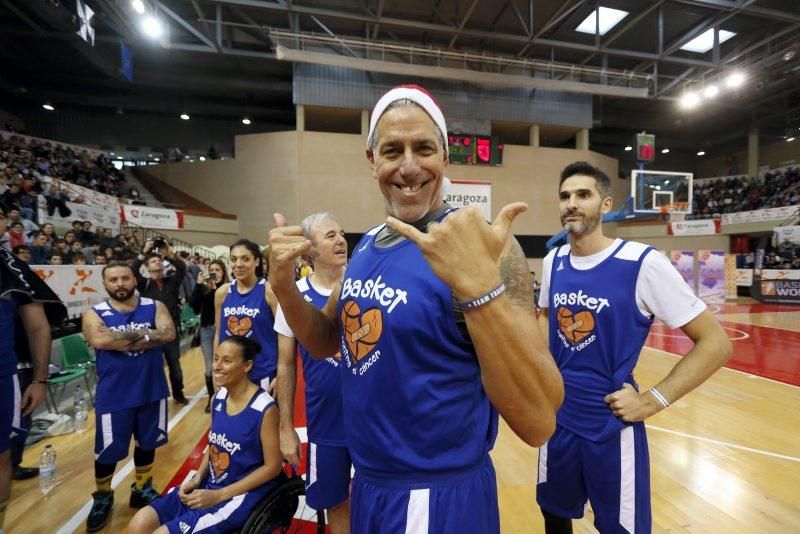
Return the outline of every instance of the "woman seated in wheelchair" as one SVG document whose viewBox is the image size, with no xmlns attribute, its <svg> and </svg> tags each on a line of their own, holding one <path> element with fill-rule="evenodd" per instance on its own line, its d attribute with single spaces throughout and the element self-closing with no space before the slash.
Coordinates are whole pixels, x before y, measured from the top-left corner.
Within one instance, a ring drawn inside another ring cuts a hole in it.
<svg viewBox="0 0 800 534">
<path fill-rule="evenodd" d="M 253 365 L 253 358 L 261 349 L 257 342 L 241 336 L 233 336 L 219 344 L 213 360 L 213 378 L 216 385 L 221 388 L 212 401 L 212 419 L 208 442 L 209 455 L 204 459 L 195 475 L 181 486 L 137 512 L 129 524 L 129 531 L 134 534 L 155 533 L 221 532 L 240 529 L 247 521 L 254 508 L 264 496 L 277 486 L 281 478 L 282 458 L 279 447 L 279 414 L 273 398 L 249 380 L 247 374 Z"/>
</svg>

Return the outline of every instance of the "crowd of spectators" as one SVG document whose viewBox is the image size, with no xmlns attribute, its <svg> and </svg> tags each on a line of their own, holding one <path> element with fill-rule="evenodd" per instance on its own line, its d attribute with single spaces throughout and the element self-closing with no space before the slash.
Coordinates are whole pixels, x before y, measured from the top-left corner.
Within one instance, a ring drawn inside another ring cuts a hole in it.
<svg viewBox="0 0 800 534">
<path fill-rule="evenodd" d="M 796 205 L 800 205 L 800 168 L 795 167 L 780 171 L 767 172 L 762 179 L 737 176 L 712 180 L 695 181 L 693 193 L 693 219 L 714 218 L 726 213 L 747 211 Z"/>
</svg>

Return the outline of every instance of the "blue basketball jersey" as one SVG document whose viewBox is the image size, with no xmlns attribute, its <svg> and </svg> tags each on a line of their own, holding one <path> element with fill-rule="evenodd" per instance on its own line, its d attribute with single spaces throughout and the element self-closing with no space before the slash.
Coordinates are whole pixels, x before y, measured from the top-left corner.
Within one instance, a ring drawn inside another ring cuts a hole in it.
<svg viewBox="0 0 800 534">
<path fill-rule="evenodd" d="M 260 388 L 245 408 L 235 415 L 230 415 L 226 412 L 228 392 L 222 387 L 215 397 L 213 403 L 211 428 L 208 437 L 209 459 L 209 475 L 206 482 L 207 488 L 216 490 L 241 480 L 264 463 L 260 431 L 264 415 L 269 407 L 275 404 L 273 398 Z"/>
<path fill-rule="evenodd" d="M 262 279 L 248 292 L 243 294 L 239 291 L 235 280 L 230 284 L 228 294 L 224 300 L 221 312 L 219 341 L 220 343 L 232 335 L 241 335 L 255 340 L 260 343 L 262 350 L 255 355 L 253 367 L 249 374 L 249 378 L 256 383 L 268 376 L 275 377 L 277 366 L 277 335 L 274 331 L 274 316 L 266 300 L 265 291 L 266 280 Z"/>
<path fill-rule="evenodd" d="M 17 299 L 13 297 L 0 299 L 0 376 L 9 376 L 17 373 L 17 358 L 14 341 L 15 337 L 14 319 L 17 312 Z"/>
<path fill-rule="evenodd" d="M 98 380 L 96 390 L 96 409 L 98 413 L 108 413 L 139 406 L 170 396 L 163 368 L 163 348 L 161 346 L 135 352 L 99 349 L 95 349 Z M 94 311 L 111 331 L 130 331 L 156 328 L 156 302 L 152 299 L 140 297 L 136 308 L 131 312 L 120 312 L 114 309 L 107 300 L 93 306 Z"/>
<path fill-rule="evenodd" d="M 315 360 L 302 345 L 299 345 L 303 368 L 303 375 L 306 383 L 305 394 L 309 441 L 313 443 L 342 446 L 346 445 L 342 405 L 342 383 L 339 367 L 341 363 L 340 354 L 321 360 Z M 321 309 L 327 304 L 328 296 L 322 294 L 313 287 L 308 278 L 304 277 L 297 282 L 297 286 L 306 301 Z"/>
<path fill-rule="evenodd" d="M 564 401 L 556 416 L 558 424 L 589 440 L 602 441 L 619 432 L 626 424 L 616 417 L 604 401 L 605 396 L 622 388 L 624 382 L 635 385 L 632 373 L 654 318 L 643 316 L 636 303 L 635 287 L 643 259 L 651 249 L 643 244 L 623 241 L 611 255 L 595 267 L 585 270 L 574 269 L 567 248 L 562 248 L 554 255 L 550 278 L 549 319 L 550 323 L 549 348 L 562 374 L 565 391 Z"/>
<path fill-rule="evenodd" d="M 341 322 L 342 385 L 347 443 L 357 470 L 373 478 L 423 482 L 441 479 L 480 465 L 494 445 L 499 415 L 491 405 L 483 388 L 477 356 L 471 343 L 464 339 L 456 325 L 450 288 L 434 274 L 417 246 L 407 239 L 384 249 L 373 244 L 379 227 L 367 233 L 358 244 L 346 270 L 337 311 Z"/>
</svg>

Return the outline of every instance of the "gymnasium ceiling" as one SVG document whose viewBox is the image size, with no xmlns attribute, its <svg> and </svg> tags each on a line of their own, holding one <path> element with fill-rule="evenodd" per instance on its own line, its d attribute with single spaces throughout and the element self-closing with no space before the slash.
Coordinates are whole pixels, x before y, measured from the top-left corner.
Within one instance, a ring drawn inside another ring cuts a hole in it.
<svg viewBox="0 0 800 534">
<path fill-rule="evenodd" d="M 647 99 L 594 95 L 593 148 L 612 154 L 631 141 L 634 131 L 646 129 L 677 150 L 720 150 L 743 146 L 748 129 L 757 128 L 763 137 L 776 139 L 800 128 L 800 0 L 603 0 L 599 5 L 629 12 L 625 18 L 602 37 L 574 30 L 598 5 L 595 0 L 144 0 L 144 4 L 168 26 L 168 38 L 158 42 L 143 36 L 130 0 L 86 0 L 96 14 L 94 48 L 76 36 L 75 0 L 0 0 L 0 104 L 10 111 L 38 108 L 46 100 L 65 108 L 111 113 L 177 114 L 184 110 L 194 116 L 239 120 L 247 114 L 255 123 L 291 127 L 295 122 L 292 100 L 292 63 L 276 59 L 276 45 L 289 31 L 333 39 L 326 53 L 356 58 L 371 46 L 419 46 L 437 50 L 554 63 L 587 70 L 604 69 L 615 75 L 605 83 L 619 86 L 622 73 L 646 80 Z M 747 80 L 738 90 L 727 90 L 691 111 L 681 110 L 678 101 L 685 91 L 720 82 L 735 68 L 746 72 Z M 679 48 L 708 29 L 736 32 L 735 36 L 704 53 L 684 51 Z M 120 72 L 119 41 L 133 52 L 134 79 L 130 83 Z M 479 61 L 469 67 L 478 70 L 493 68 Z"/>
</svg>

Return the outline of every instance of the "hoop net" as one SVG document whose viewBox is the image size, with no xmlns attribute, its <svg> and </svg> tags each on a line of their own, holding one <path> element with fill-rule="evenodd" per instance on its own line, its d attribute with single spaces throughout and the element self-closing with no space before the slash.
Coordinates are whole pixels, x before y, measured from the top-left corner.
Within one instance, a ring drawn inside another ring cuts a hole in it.
<svg viewBox="0 0 800 534">
<path fill-rule="evenodd" d="M 689 202 L 672 202 L 672 203 L 660 206 L 660 212 L 668 217 L 669 222 L 676 222 L 685 220 L 686 215 L 689 213 Z"/>
</svg>

